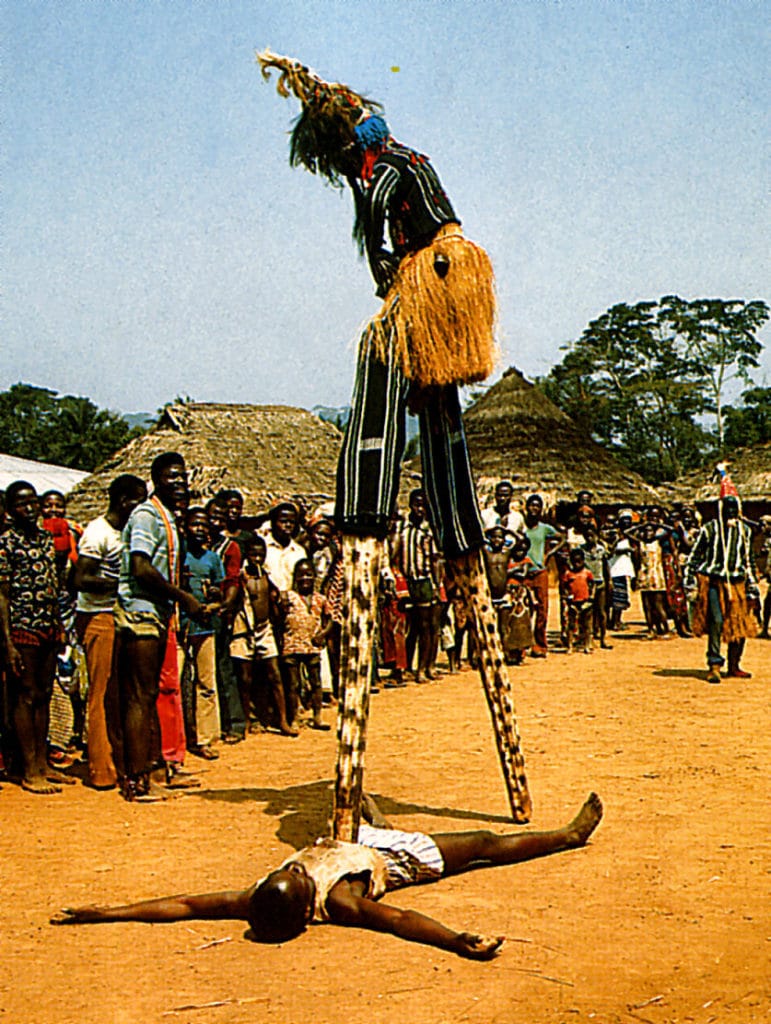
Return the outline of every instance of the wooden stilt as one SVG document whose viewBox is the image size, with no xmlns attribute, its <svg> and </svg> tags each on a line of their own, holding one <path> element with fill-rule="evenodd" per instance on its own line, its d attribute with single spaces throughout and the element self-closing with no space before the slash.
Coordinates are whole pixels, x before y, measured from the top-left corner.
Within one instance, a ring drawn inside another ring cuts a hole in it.
<svg viewBox="0 0 771 1024">
<path fill-rule="evenodd" d="M 376 592 L 382 543 L 374 538 L 343 537 L 343 558 L 345 570 L 345 586 L 341 659 L 341 675 L 337 730 L 338 748 L 333 819 L 334 838 L 354 843 L 358 837 L 372 665 L 372 655 L 377 607 Z"/>
<path fill-rule="evenodd" d="M 512 693 L 498 628 L 497 616 L 490 597 L 488 581 L 480 551 L 473 551 L 447 561 L 447 566 L 454 582 L 459 586 L 473 619 L 478 649 L 479 669 L 491 715 L 500 762 L 508 793 L 513 820 L 518 823 L 529 822 L 532 809 L 515 715 Z"/>
</svg>

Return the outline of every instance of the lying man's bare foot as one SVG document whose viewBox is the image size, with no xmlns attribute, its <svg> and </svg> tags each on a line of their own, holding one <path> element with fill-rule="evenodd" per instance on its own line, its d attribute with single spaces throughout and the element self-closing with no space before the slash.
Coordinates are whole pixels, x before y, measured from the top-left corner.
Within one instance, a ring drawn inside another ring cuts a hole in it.
<svg viewBox="0 0 771 1024">
<path fill-rule="evenodd" d="M 43 776 L 35 776 L 30 778 L 22 778 L 21 783 L 22 789 L 35 794 L 47 795 L 61 792 L 61 786 L 55 784 L 50 782 Z"/>
<path fill-rule="evenodd" d="M 599 823 L 603 815 L 603 808 L 601 800 L 596 793 L 592 792 L 574 819 L 567 827 L 569 846 L 580 846 L 584 845 Z"/>
</svg>

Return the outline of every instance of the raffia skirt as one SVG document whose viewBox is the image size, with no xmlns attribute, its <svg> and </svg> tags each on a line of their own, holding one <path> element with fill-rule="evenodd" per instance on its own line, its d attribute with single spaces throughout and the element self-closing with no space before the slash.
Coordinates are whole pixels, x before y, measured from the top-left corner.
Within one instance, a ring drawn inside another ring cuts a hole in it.
<svg viewBox="0 0 771 1024">
<path fill-rule="evenodd" d="M 723 581 L 719 581 L 717 585 L 721 609 L 723 614 L 722 641 L 728 643 L 757 636 L 757 621 L 748 605 L 745 582 L 731 582 L 730 587 Z M 710 586 L 709 577 L 701 574 L 698 578 L 698 590 L 693 610 L 691 628 L 694 636 L 703 636 L 708 634 L 708 597 Z"/>
<path fill-rule="evenodd" d="M 465 238 L 459 225 L 449 224 L 441 227 L 429 245 L 403 258 L 396 278 L 379 313 L 373 320 L 375 350 L 382 362 L 387 362 L 390 346 L 394 347 L 395 360 L 405 378 L 422 388 L 453 384 L 462 385 L 482 381 L 493 371 L 498 355 L 495 341 L 496 301 L 492 264 L 484 249 Z"/>
</svg>

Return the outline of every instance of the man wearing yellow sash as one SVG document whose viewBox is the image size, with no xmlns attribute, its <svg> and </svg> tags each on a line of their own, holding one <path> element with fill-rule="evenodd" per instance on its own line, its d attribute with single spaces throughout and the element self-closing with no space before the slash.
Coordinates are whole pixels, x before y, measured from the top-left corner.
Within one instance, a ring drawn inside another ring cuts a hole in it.
<svg viewBox="0 0 771 1024">
<path fill-rule="evenodd" d="M 120 780 L 121 794 L 129 801 L 155 799 L 149 771 L 160 754 L 160 732 L 157 709 L 161 672 L 170 636 L 176 627 L 176 605 L 180 606 L 190 618 L 200 618 L 205 609 L 194 596 L 180 587 L 180 545 L 173 512 L 186 497 L 187 477 L 184 459 L 176 453 L 168 452 L 158 456 L 150 467 L 154 495 L 134 509 L 122 533 L 123 546 L 115 618 L 118 652 L 119 723 L 116 735 L 110 737 Z"/>
</svg>

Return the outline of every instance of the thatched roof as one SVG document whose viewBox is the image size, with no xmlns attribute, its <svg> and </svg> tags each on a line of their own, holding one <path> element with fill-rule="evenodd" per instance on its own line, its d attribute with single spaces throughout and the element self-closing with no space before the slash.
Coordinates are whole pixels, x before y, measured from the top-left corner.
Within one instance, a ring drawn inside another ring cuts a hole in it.
<svg viewBox="0 0 771 1024">
<path fill-rule="evenodd" d="M 541 493 L 547 504 L 573 500 L 579 490 L 586 489 L 594 493 L 596 504 L 643 503 L 658 500 L 655 490 L 636 473 L 626 468 L 611 454 L 583 434 L 568 416 L 512 367 L 472 405 L 464 415 L 464 420 L 470 453 L 481 501 L 485 505 L 499 479 L 509 479 L 513 483 L 516 496 L 521 499 L 533 492 Z"/>
<path fill-rule="evenodd" d="M 738 450 L 730 456 L 730 474 L 744 502 L 771 503 L 771 440 L 754 446 Z M 675 482 L 660 486 L 659 491 L 665 502 L 703 503 L 717 500 L 720 486 L 712 479 L 714 462 L 700 469 L 690 471 Z"/>
<path fill-rule="evenodd" d="M 186 460 L 192 502 L 206 501 L 222 488 L 236 488 L 244 494 L 245 515 L 254 515 L 266 510 L 273 499 L 280 497 L 301 497 L 313 502 L 325 501 L 334 494 L 335 471 L 341 435 L 335 427 L 322 421 L 306 410 L 287 406 L 261 406 L 241 404 L 189 403 L 166 407 L 156 427 L 132 441 L 100 466 L 68 495 L 68 509 L 75 517 L 86 520 L 105 511 L 108 483 L 121 473 L 132 473 L 149 480 L 151 462 L 163 451 L 178 451 Z"/>
</svg>

